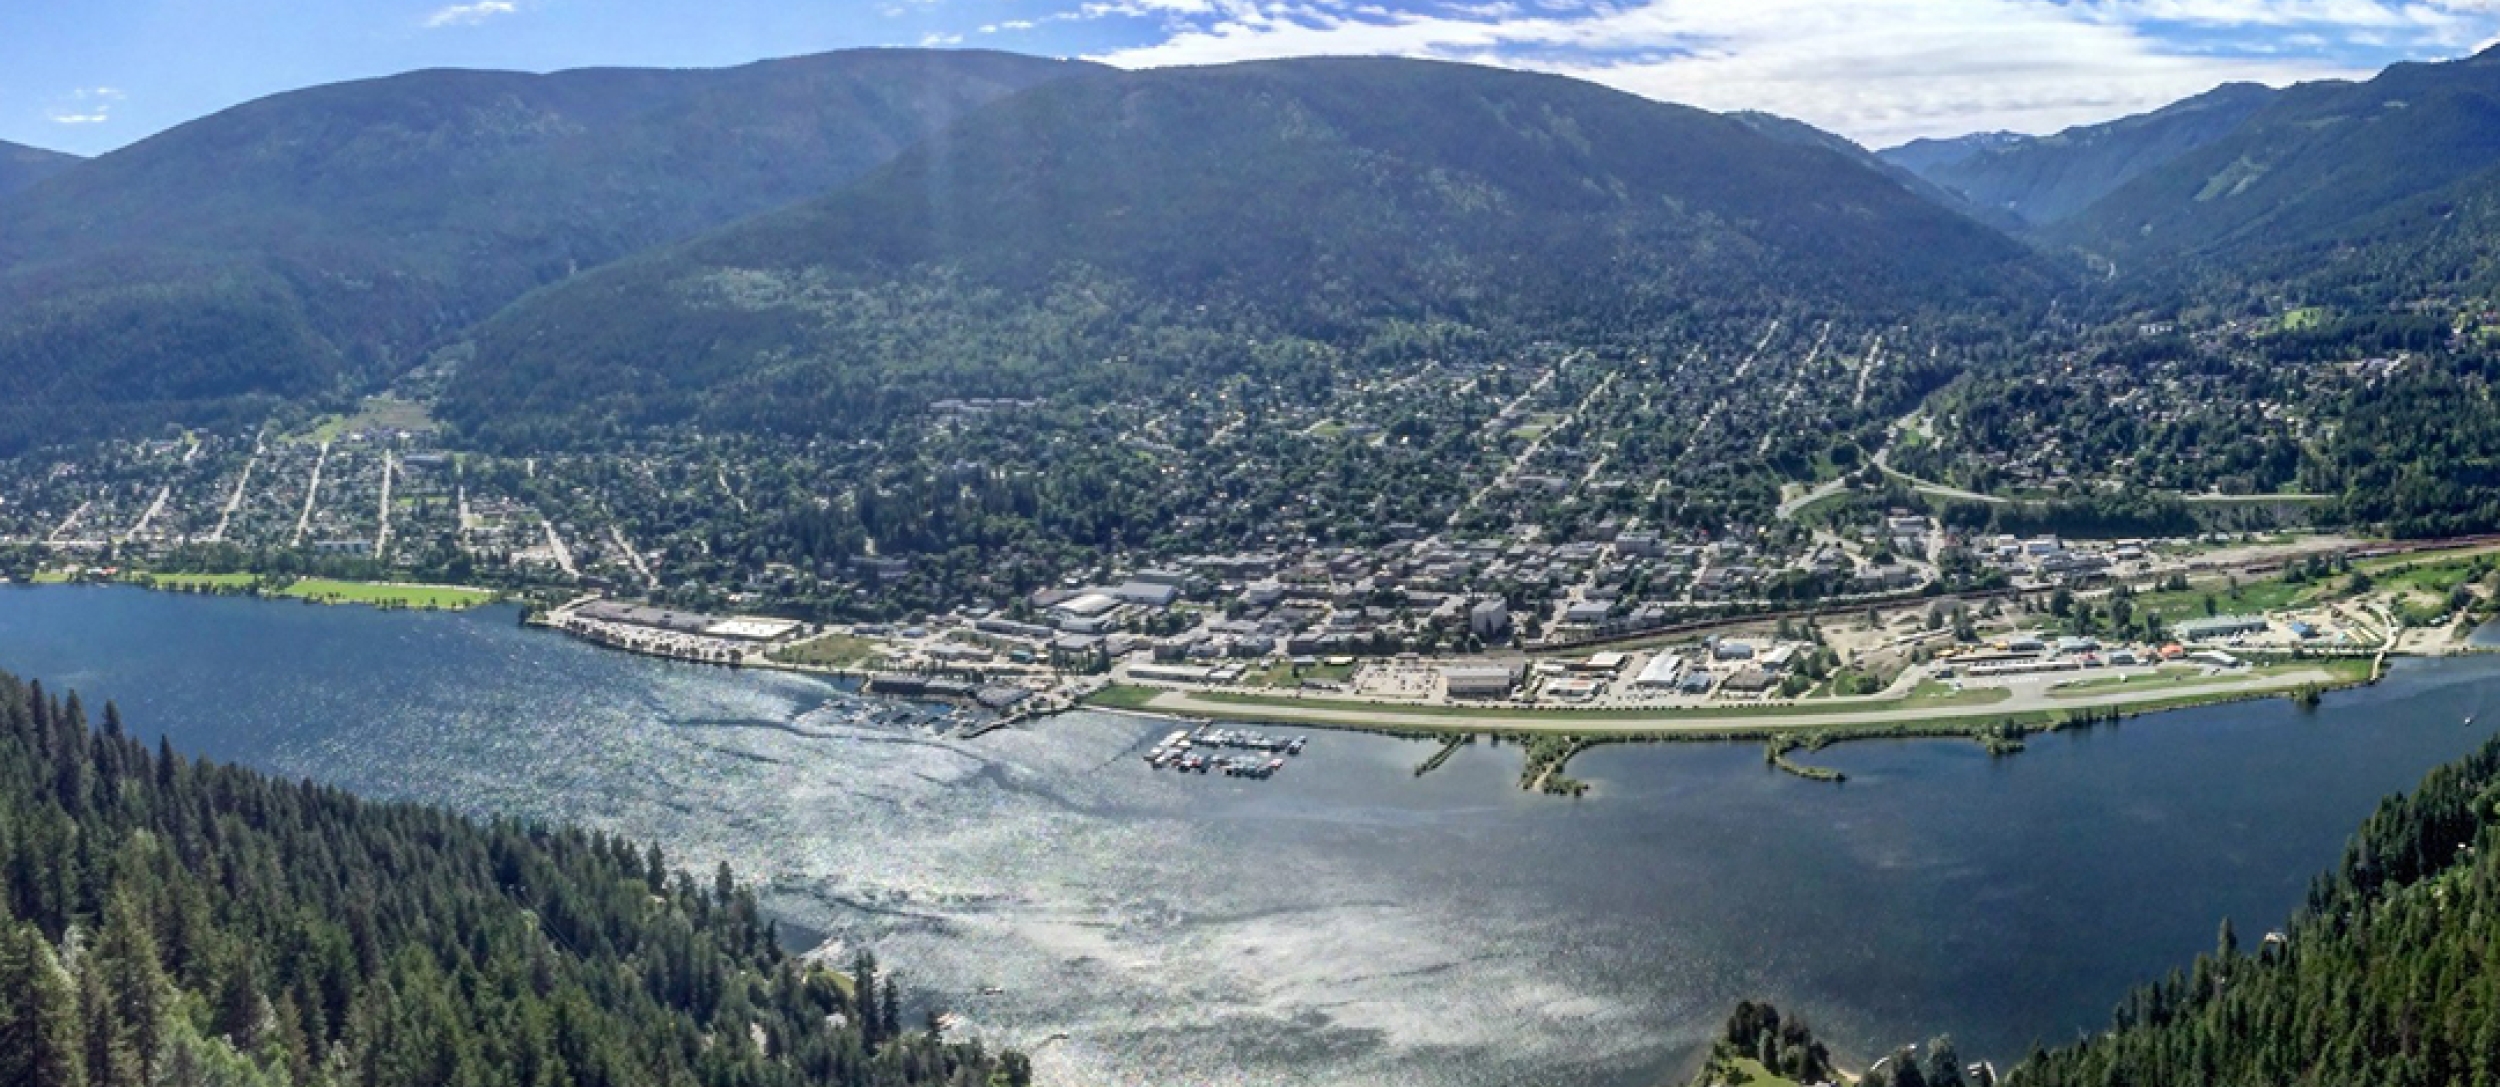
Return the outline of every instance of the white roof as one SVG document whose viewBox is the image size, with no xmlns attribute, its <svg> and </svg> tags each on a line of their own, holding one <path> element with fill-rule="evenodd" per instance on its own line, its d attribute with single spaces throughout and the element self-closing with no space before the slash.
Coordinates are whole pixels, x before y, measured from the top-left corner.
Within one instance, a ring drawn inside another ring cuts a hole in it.
<svg viewBox="0 0 2500 1087">
<path fill-rule="evenodd" d="M 1683 669 L 1683 662 L 1679 654 L 1662 652 L 1650 658 L 1634 681 L 1636 684 L 1655 685 L 1671 685 Z"/>
</svg>

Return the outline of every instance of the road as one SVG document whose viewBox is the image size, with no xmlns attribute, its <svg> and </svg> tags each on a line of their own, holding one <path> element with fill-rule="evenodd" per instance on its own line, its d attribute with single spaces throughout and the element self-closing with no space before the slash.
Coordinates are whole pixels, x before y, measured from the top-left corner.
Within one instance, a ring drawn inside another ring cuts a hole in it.
<svg viewBox="0 0 2500 1087">
<path fill-rule="evenodd" d="M 290 541 L 289 547 L 300 547 L 309 527 L 312 516 L 316 508 L 327 457 L 331 449 L 331 443 L 324 441 L 311 473 L 304 504 Z"/>
<path fill-rule="evenodd" d="M 224 541 L 232 517 L 244 502 L 250 478 L 264 450 L 261 437 L 256 435 L 253 452 L 243 469 L 231 494 L 221 509 L 218 522 L 208 539 L 211 543 Z"/>
<path fill-rule="evenodd" d="M 384 456 L 378 501 L 378 526 L 374 550 L 376 561 L 387 561 L 391 530 L 393 477 L 395 473 L 395 455 L 386 449 Z"/>
<path fill-rule="evenodd" d="M 2007 683 L 2011 697 L 1994 703 L 1806 713 L 1703 716 L 1663 709 L 1654 717 L 1599 716 L 1589 711 L 1521 711 L 1516 714 L 1439 715 L 1396 707 L 1319 698 L 1305 698 L 1306 705 L 1241 704 L 1202 698 L 1192 691 L 1165 690 L 1145 705 L 1150 711 L 1179 715 L 1457 732 L 1538 731 L 1594 735 L 1626 733 L 1764 731 L 2001 718 L 2036 711 L 2119 709 L 2191 696 L 2233 696 L 2289 693 L 2307 685 L 2335 683 L 2337 678 L 2323 668 L 2306 670 L 2196 686 L 2158 685 L 2066 698 L 2050 698 L 2049 688 L 2075 678 L 2071 675 Z"/>
<path fill-rule="evenodd" d="M 1805 507 L 1842 491 L 1846 486 L 1846 478 L 1834 478 L 1782 501 L 1775 509 L 1776 518 L 1783 521 L 1793 520 L 1796 514 Z"/>
<path fill-rule="evenodd" d="M 1918 478 L 1892 468 L 1889 463 L 1890 446 L 1874 455 L 1873 462 L 1878 469 L 1887 475 L 1909 484 L 1917 492 L 1934 496 L 1995 505 L 2012 504 L 2009 499 L 1951 487 Z"/>
</svg>

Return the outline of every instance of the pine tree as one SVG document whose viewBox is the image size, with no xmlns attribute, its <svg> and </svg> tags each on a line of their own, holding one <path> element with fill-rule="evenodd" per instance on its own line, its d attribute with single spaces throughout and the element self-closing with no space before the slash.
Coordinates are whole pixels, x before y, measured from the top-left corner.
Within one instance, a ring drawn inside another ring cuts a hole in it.
<svg viewBox="0 0 2500 1087">
<path fill-rule="evenodd" d="M 83 1087 L 87 1083 L 75 997 L 71 980 L 40 933 L 30 926 L 11 924 L 0 935 L 0 1084 L 34 1087 Z"/>
</svg>

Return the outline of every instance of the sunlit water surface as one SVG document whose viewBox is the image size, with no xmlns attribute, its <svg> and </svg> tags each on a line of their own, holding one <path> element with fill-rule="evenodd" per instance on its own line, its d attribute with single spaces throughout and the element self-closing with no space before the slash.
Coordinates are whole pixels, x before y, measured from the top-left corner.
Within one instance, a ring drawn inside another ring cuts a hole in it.
<svg viewBox="0 0 2500 1087">
<path fill-rule="evenodd" d="M 768 904 L 797 931 L 868 944 L 990 1040 L 1031 1049 L 1050 1083 L 1068 1084 L 1653 1085 L 1688 1070 L 1701 1041 L 1738 998 L 1769 998 L 1803 1013 L 1848 1055 L 1951 1031 L 1967 1053 L 2006 1059 L 2098 1026 L 2124 990 L 2209 946 L 2224 915 L 2250 933 L 2278 925 L 2373 803 L 2483 740 L 2500 716 L 2500 671 L 2486 661 L 2406 662 L 2380 687 L 2332 696 L 2314 713 L 2269 700 L 2140 719 L 2088 734 L 2045 737 L 2008 760 L 1950 740 L 1848 745 L 1817 756 L 1851 775 L 1843 787 L 1778 776 L 1751 744 L 1606 748 L 1573 764 L 1596 789 L 1579 802 L 1521 794 L 1515 751 L 1478 746 L 1418 780 L 1429 744 L 1318 732 L 1309 753 L 1269 782 L 1155 773 L 1134 756 L 1170 724 L 1085 713 L 965 742 L 935 737 L 920 713 L 802 677 L 653 662 L 520 627 L 510 608 L 439 616 L 80 587 L 0 590 L 0 667 L 117 703 L 142 737 L 167 732 L 182 749 L 383 796 L 580 823 L 654 839 L 699 872 L 724 859 L 766 888 Z"/>
</svg>

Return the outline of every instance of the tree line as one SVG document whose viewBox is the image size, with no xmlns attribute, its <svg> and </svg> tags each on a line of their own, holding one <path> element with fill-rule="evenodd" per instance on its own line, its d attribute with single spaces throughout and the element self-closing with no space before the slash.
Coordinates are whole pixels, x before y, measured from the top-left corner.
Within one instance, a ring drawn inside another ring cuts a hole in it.
<svg viewBox="0 0 2500 1087">
<path fill-rule="evenodd" d="M 1025 1058 L 946 1037 L 938 1015 L 907 1025 L 897 984 L 864 952 L 842 972 L 784 951 L 754 897 L 724 865 L 707 881 L 670 866 L 660 848 L 581 829 L 469 820 L 429 806 L 368 803 L 338 789 L 278 779 L 136 742 L 110 703 L 93 729 L 82 701 L 0 673 L 0 1084 L 40 1087 L 344 1087 L 918 1087 L 1023 1087 L 1031 1078 Z"/>
</svg>

